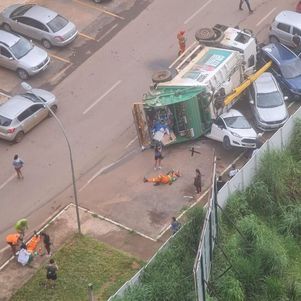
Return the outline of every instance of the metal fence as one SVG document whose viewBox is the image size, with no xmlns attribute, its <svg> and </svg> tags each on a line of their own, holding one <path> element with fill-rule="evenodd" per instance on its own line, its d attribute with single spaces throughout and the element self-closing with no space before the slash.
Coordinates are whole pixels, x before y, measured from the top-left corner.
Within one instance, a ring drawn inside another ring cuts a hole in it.
<svg viewBox="0 0 301 301">
<path fill-rule="evenodd" d="M 288 120 L 285 125 L 281 128 L 268 140 L 263 144 L 261 148 L 256 151 L 250 160 L 241 168 L 239 172 L 216 193 L 216 189 L 212 189 L 213 192 L 211 198 L 208 202 L 208 206 L 202 232 L 198 251 L 195 262 L 194 269 L 195 283 L 198 301 L 206 301 L 206 294 L 207 284 L 209 280 L 212 260 L 212 254 L 217 233 L 217 228 L 218 222 L 217 218 L 218 214 L 218 205 L 222 208 L 225 207 L 230 196 L 237 191 L 242 191 L 248 187 L 252 182 L 260 166 L 261 160 L 265 152 L 272 150 L 282 150 L 287 146 L 289 142 L 294 129 L 294 125 L 296 120 L 301 118 L 301 108 L 299 108 Z"/>
</svg>

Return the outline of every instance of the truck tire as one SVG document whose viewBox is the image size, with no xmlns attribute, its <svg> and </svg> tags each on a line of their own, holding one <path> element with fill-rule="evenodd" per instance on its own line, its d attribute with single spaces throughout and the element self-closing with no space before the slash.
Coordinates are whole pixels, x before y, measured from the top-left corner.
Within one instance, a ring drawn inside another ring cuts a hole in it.
<svg viewBox="0 0 301 301">
<path fill-rule="evenodd" d="M 172 75 L 171 71 L 167 70 L 156 71 L 152 76 L 152 79 L 153 83 L 161 83 L 169 81 L 172 79 Z"/>
<path fill-rule="evenodd" d="M 205 45 L 210 46 L 218 44 L 224 37 L 224 33 L 219 29 L 215 27 L 211 28 L 202 28 L 197 31 L 196 30 L 195 36 L 196 40 L 200 43 Z"/>
</svg>

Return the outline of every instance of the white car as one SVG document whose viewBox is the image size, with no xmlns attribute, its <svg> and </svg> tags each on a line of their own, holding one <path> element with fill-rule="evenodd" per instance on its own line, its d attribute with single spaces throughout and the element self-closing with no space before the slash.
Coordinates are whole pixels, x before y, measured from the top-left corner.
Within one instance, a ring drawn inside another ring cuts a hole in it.
<svg viewBox="0 0 301 301">
<path fill-rule="evenodd" d="M 233 147 L 256 148 L 257 134 L 244 116 L 237 110 L 232 109 L 227 112 L 222 114 L 213 122 L 210 133 L 205 136 L 212 139 L 218 141 L 222 142 L 225 149 L 230 149 Z"/>
</svg>

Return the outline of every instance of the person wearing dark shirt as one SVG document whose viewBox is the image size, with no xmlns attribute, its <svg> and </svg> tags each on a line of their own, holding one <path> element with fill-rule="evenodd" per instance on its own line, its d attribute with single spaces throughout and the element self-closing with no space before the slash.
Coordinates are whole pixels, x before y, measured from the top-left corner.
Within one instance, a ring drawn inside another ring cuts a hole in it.
<svg viewBox="0 0 301 301">
<path fill-rule="evenodd" d="M 40 232 L 42 233 L 40 235 L 42 236 L 45 249 L 46 249 L 48 257 L 49 256 L 51 256 L 51 251 L 50 246 L 51 244 L 49 235 L 44 232 Z"/>
</svg>

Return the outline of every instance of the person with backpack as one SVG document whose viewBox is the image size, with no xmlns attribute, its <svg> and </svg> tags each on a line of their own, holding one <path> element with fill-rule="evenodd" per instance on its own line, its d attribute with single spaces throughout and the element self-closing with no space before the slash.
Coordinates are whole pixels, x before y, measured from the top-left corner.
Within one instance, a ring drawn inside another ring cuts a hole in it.
<svg viewBox="0 0 301 301">
<path fill-rule="evenodd" d="M 57 275 L 58 267 L 55 262 L 54 259 L 50 259 L 49 263 L 46 267 L 46 275 L 47 283 L 46 287 L 56 288 L 55 287 L 56 283 L 55 283 L 57 279 Z"/>
</svg>

